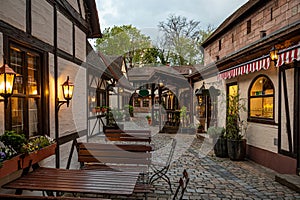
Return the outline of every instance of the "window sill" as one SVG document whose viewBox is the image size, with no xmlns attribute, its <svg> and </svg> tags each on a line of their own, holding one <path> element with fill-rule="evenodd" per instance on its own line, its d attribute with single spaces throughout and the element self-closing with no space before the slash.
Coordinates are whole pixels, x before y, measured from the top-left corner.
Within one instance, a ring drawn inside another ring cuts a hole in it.
<svg viewBox="0 0 300 200">
<path fill-rule="evenodd" d="M 275 123 L 274 119 L 260 118 L 250 117 L 252 118 L 248 118 L 247 121 L 250 122 L 259 123 L 273 125 L 278 125 L 278 123 Z"/>
</svg>

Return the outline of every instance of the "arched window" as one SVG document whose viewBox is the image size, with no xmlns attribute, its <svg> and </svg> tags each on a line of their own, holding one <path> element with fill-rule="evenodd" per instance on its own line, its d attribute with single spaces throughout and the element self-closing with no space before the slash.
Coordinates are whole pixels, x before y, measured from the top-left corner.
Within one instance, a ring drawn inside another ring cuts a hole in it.
<svg viewBox="0 0 300 200">
<path fill-rule="evenodd" d="M 259 75 L 261 76 L 256 77 L 251 84 L 249 90 L 249 116 L 250 120 L 255 121 L 260 121 L 264 122 L 267 120 L 275 122 L 274 121 L 274 92 L 275 94 L 274 86 L 272 82 L 268 77 L 264 75 Z"/>
</svg>

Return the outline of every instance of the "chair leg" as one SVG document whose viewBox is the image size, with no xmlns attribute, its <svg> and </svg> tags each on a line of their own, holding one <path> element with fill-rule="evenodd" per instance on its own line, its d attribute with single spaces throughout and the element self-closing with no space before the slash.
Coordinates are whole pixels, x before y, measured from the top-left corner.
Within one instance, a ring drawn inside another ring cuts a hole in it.
<svg viewBox="0 0 300 200">
<path fill-rule="evenodd" d="M 162 179 L 168 183 L 169 187 L 171 192 L 173 193 L 172 187 L 171 186 L 171 182 L 169 178 L 166 174 L 168 170 L 168 168 L 164 168 L 160 170 L 156 170 L 158 169 L 154 167 L 153 166 L 154 174 L 151 176 L 150 181 L 151 184 L 157 180 L 161 178 Z M 157 178 L 154 178 L 155 177 Z"/>
</svg>

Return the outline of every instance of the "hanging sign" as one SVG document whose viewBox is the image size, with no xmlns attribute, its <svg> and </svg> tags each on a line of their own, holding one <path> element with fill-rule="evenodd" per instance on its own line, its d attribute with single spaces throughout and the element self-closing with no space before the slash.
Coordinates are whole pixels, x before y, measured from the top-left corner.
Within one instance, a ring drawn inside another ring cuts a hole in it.
<svg viewBox="0 0 300 200">
<path fill-rule="evenodd" d="M 139 91 L 139 95 L 142 97 L 144 97 L 149 95 L 149 91 L 145 89 Z"/>
</svg>

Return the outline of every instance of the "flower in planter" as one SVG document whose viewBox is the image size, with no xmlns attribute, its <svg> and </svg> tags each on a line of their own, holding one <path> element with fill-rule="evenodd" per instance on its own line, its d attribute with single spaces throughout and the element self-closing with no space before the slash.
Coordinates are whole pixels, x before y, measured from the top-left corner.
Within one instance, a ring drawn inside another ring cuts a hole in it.
<svg viewBox="0 0 300 200">
<path fill-rule="evenodd" d="M 22 148 L 24 153 L 27 153 L 35 151 L 43 148 L 47 146 L 48 146 L 53 143 L 53 139 L 47 136 L 37 136 L 30 138 L 27 143 L 28 144 L 23 145 L 23 147 Z"/>
<path fill-rule="evenodd" d="M 12 130 L 13 131 L 5 131 L 5 133 L 4 134 L 0 136 L 0 141 L 9 149 L 13 152 L 18 153 L 23 153 L 21 152 L 22 146 L 26 143 L 26 139 L 24 134 L 19 134 Z"/>
</svg>

